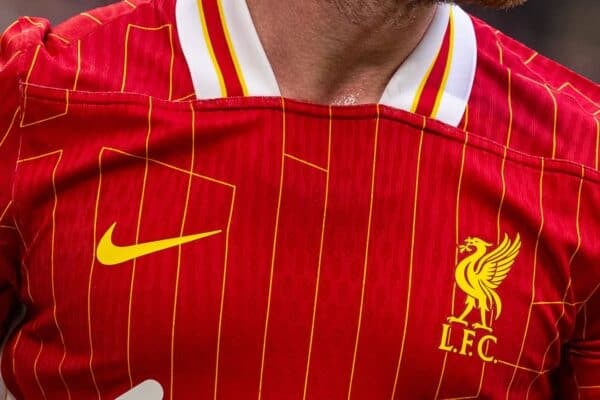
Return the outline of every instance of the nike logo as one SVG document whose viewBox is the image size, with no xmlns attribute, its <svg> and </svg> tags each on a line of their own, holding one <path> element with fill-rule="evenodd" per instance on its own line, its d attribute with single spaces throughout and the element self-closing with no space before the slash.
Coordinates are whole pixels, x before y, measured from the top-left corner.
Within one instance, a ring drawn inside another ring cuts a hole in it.
<svg viewBox="0 0 600 400">
<path fill-rule="evenodd" d="M 116 226 L 116 221 L 108 229 L 104 234 L 98 243 L 96 255 L 99 262 L 108 266 L 116 265 L 128 261 L 147 255 L 191 242 L 219 234 L 223 230 L 218 230 L 196 234 L 136 244 L 125 246 L 115 245 L 112 239 L 113 232 Z"/>
</svg>

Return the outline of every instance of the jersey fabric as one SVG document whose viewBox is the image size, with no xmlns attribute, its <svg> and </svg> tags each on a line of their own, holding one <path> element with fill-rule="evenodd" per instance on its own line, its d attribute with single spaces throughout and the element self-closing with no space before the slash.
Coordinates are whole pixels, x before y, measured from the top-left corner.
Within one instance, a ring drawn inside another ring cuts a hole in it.
<svg viewBox="0 0 600 400">
<path fill-rule="evenodd" d="M 77 16 L 53 29 L 46 20 L 24 17 L 0 37 L 0 306 L 6 339 L 2 354 L 2 376 L 11 397 L 29 399 L 111 399 L 142 394 L 147 399 L 265 398 L 446 399 L 600 399 L 600 138 L 598 86 L 548 60 L 453 6 L 442 3 L 422 42 L 396 72 L 377 105 L 323 106 L 282 98 L 244 2 L 233 0 L 127 0 Z"/>
</svg>

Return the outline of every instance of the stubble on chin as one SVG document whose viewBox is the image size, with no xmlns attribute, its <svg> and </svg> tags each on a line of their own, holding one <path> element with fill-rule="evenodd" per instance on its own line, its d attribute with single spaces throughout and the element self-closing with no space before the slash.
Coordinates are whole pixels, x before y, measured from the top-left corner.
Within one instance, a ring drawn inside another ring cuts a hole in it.
<svg viewBox="0 0 600 400">
<path fill-rule="evenodd" d="M 460 5 L 469 5 L 499 9 L 505 9 L 515 7 L 523 4 L 528 0 L 319 0 L 337 10 L 337 13 L 344 16 L 347 21 L 354 25 L 365 26 L 381 25 L 382 24 L 394 26 L 396 28 L 404 28 L 411 25 L 413 22 L 437 4 L 444 3 L 454 3 Z"/>
<path fill-rule="evenodd" d="M 499 9 L 503 9 L 510 8 L 524 4 L 528 0 L 456 0 L 452 2 L 462 5 L 471 5 L 487 7 Z"/>
<path fill-rule="evenodd" d="M 408 25 L 424 10 L 446 0 L 345 0 L 320 0 L 324 3 L 334 7 L 340 15 L 344 16 L 347 21 L 355 25 L 368 26 L 384 24 L 390 24 L 399 27 Z"/>
<path fill-rule="evenodd" d="M 510 8 L 524 4 L 528 0 L 324 0 L 325 4 L 333 5 L 336 9 L 350 21 L 357 25 L 373 19 L 377 19 L 384 20 L 386 16 L 392 15 L 402 22 L 413 19 L 421 10 L 429 8 L 437 3 L 455 3 L 461 5 L 471 5 L 491 8 L 502 9 Z"/>
</svg>

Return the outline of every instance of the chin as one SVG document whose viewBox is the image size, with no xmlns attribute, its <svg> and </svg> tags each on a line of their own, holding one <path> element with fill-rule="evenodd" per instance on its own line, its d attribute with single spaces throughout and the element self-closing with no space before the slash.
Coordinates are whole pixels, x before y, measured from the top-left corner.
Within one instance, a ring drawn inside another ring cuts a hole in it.
<svg viewBox="0 0 600 400">
<path fill-rule="evenodd" d="M 500 8 L 508 8 L 517 6 L 522 4 L 526 2 L 526 0 L 456 0 L 455 2 L 458 4 L 471 5 L 475 5 L 487 7 Z"/>
</svg>

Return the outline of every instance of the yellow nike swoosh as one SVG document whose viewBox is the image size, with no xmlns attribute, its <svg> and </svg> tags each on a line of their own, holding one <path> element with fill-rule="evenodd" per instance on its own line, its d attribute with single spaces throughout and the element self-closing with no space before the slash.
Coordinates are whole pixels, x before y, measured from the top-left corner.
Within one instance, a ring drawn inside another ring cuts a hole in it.
<svg viewBox="0 0 600 400">
<path fill-rule="evenodd" d="M 218 230 L 191 235 L 172 238 L 124 246 L 114 245 L 112 238 L 113 232 L 116 226 L 116 221 L 108 229 L 104 234 L 98 243 L 96 255 L 99 262 L 105 265 L 110 266 L 115 265 L 167 249 L 181 245 L 218 234 L 223 230 Z"/>
</svg>

